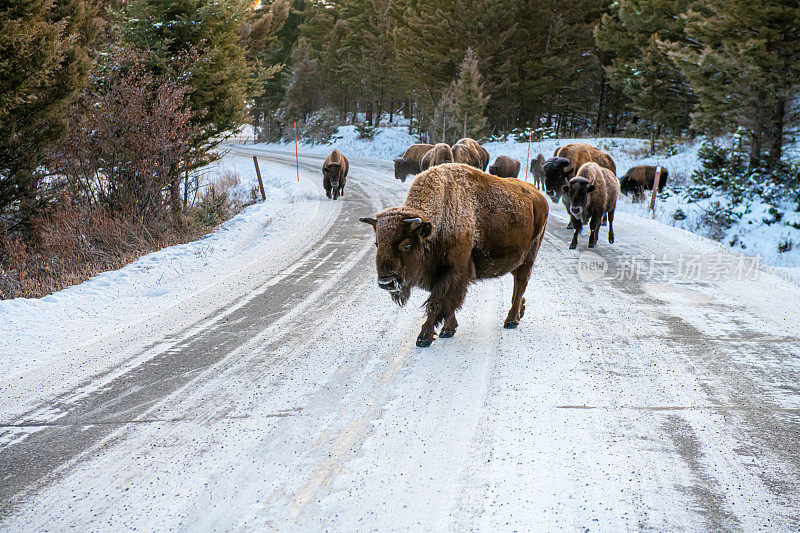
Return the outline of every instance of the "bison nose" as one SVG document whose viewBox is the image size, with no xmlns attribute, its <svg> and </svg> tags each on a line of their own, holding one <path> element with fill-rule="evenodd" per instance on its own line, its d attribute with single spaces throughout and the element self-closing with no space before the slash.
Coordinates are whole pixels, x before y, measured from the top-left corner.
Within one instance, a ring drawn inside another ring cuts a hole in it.
<svg viewBox="0 0 800 533">
<path fill-rule="evenodd" d="M 378 277 L 378 284 L 381 289 L 392 291 L 397 290 L 397 280 L 393 277 Z"/>
</svg>

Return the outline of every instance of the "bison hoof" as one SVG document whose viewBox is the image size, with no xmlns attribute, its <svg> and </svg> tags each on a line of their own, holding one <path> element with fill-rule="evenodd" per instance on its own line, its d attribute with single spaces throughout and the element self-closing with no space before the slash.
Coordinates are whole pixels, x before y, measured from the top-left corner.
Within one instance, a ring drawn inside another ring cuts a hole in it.
<svg viewBox="0 0 800 533">
<path fill-rule="evenodd" d="M 613 244 L 615 240 L 614 237 L 610 237 L 608 240 L 609 244 Z"/>
<path fill-rule="evenodd" d="M 569 245 L 569 249 L 576 249 L 577 247 L 577 243 L 572 243 Z"/>
<path fill-rule="evenodd" d="M 421 348 L 425 348 L 430 346 L 432 344 L 432 340 L 428 339 L 422 339 L 418 338 L 416 342 L 416 346 Z"/>
<path fill-rule="evenodd" d="M 590 243 L 589 245 L 588 243 L 588 248 L 594 248 L 595 246 L 595 244 Z"/>
<path fill-rule="evenodd" d="M 506 321 L 504 324 L 504 328 L 507 329 L 516 329 L 519 323 L 518 322 L 510 321 Z"/>
<path fill-rule="evenodd" d="M 450 338 L 454 336 L 455 332 L 455 330 L 442 330 L 439 335 L 439 338 Z"/>
<path fill-rule="evenodd" d="M 571 222 L 567 225 L 567 229 L 574 229 L 574 227 L 572 223 Z"/>
</svg>

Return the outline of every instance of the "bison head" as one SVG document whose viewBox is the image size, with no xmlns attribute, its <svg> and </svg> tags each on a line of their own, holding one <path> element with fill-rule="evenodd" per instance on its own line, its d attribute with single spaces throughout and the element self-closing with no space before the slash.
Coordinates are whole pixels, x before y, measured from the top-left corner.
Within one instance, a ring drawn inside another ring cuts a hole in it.
<svg viewBox="0 0 800 533">
<path fill-rule="evenodd" d="M 558 203 L 562 194 L 562 187 L 566 185 L 572 175 L 573 167 L 569 159 L 561 157 L 553 157 L 545 162 L 543 166 L 545 191 L 554 203 Z"/>
<path fill-rule="evenodd" d="M 621 193 L 627 196 L 633 194 L 633 202 L 644 201 L 645 197 L 641 184 L 634 179 L 627 175 L 624 175 L 620 180 L 620 189 Z"/>
<path fill-rule="evenodd" d="M 405 209 L 391 208 L 372 217 L 363 217 L 358 220 L 372 225 L 375 231 L 377 248 L 376 261 L 379 287 L 390 292 L 393 301 L 401 306 L 405 305 L 410 295 L 411 288 L 419 284 L 423 274 L 423 258 L 427 241 L 432 232 L 433 226 L 420 214 Z"/>
<path fill-rule="evenodd" d="M 562 190 L 570 200 L 570 214 L 578 219 L 584 220 L 589 199 L 589 193 L 595 190 L 595 186 L 588 181 L 585 177 L 580 176 L 571 179 L 567 184 L 562 186 Z"/>
<path fill-rule="evenodd" d="M 400 180 L 403 182 L 405 181 L 407 176 L 413 172 L 409 172 L 409 164 L 404 157 L 401 156 L 394 159 L 394 168 L 395 178 Z"/>
<path fill-rule="evenodd" d="M 341 163 L 337 162 L 331 162 L 323 167 L 323 174 L 330 182 L 331 187 L 334 189 L 338 189 L 339 185 L 340 171 Z"/>
</svg>

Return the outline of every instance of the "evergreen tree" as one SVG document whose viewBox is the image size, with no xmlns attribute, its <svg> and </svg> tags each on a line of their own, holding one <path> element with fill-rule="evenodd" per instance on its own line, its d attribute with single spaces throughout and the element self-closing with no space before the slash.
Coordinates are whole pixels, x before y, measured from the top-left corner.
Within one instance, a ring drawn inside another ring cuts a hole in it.
<svg viewBox="0 0 800 533">
<path fill-rule="evenodd" d="M 233 129 L 244 121 L 244 106 L 249 72 L 240 32 L 252 6 L 246 0 L 132 0 L 124 13 L 123 29 L 125 37 L 136 47 L 153 55 L 153 70 L 156 75 L 170 73 L 179 78 L 187 77 L 192 88 L 189 101 L 201 131 L 195 143 L 200 159 L 197 164 L 202 164 L 210 157 L 208 151 L 221 141 L 221 135 Z M 192 58 L 194 53 L 197 57 L 187 64 L 187 58 Z"/>
<path fill-rule="evenodd" d="M 85 0 L 18 0 L 0 5 L 0 139 L 0 217 L 4 218 L 13 210 L 25 220 L 36 207 L 39 177 L 38 170 L 44 163 L 46 153 L 64 134 L 68 108 L 87 82 L 92 60 L 92 49 L 99 34 L 102 22 L 98 14 L 104 4 Z"/>
<path fill-rule="evenodd" d="M 680 131 L 689 126 L 689 116 L 695 101 L 694 96 L 686 78 L 670 59 L 660 41 L 684 42 L 684 19 L 680 17 L 693 0 L 622 0 L 615 2 L 596 28 L 594 34 L 598 47 L 608 54 L 605 70 L 611 85 L 620 90 L 629 101 L 635 112 L 650 125 L 655 135 L 655 128 L 665 127 L 673 131 Z"/>
<path fill-rule="evenodd" d="M 444 142 L 452 144 L 459 138 L 466 137 L 481 139 L 486 135 L 486 109 L 487 99 L 484 95 L 478 63 L 473 50 L 469 47 L 462 63 L 458 79 L 453 81 L 451 85 L 444 95 L 439 107 L 439 116 L 444 122 L 446 113 L 449 124 L 445 124 Z"/>
<path fill-rule="evenodd" d="M 706 0 L 700 9 L 690 10 L 683 16 L 689 44 L 673 43 L 669 48 L 672 57 L 689 80 L 698 99 L 698 106 L 693 116 L 695 126 L 711 133 L 732 132 L 741 126 L 749 133 L 751 166 L 766 163 L 770 168 L 780 164 L 789 118 L 789 102 L 796 96 L 800 83 L 800 10 L 797 1 L 767 0 L 756 2 L 745 0 Z"/>
<path fill-rule="evenodd" d="M 318 59 L 312 57 L 312 49 L 307 39 L 301 38 L 292 54 L 292 69 L 286 76 L 285 118 L 287 123 L 294 121 L 304 121 L 315 109 L 315 104 L 318 97 L 317 71 Z"/>
</svg>

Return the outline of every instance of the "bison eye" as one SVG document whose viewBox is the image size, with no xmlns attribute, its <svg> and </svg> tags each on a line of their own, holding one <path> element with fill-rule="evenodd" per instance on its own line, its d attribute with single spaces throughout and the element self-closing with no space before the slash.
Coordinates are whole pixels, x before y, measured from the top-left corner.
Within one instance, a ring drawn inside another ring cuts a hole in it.
<svg viewBox="0 0 800 533">
<path fill-rule="evenodd" d="M 412 244 L 410 243 L 403 245 L 401 249 L 404 251 L 408 251 L 412 248 Z"/>
</svg>

